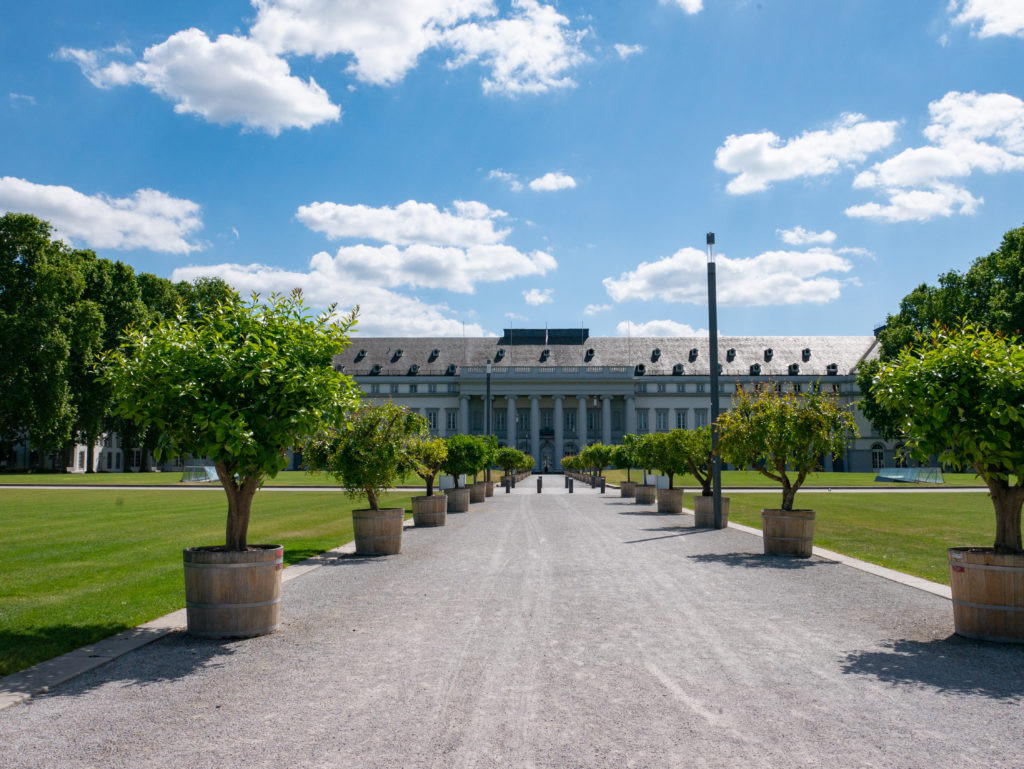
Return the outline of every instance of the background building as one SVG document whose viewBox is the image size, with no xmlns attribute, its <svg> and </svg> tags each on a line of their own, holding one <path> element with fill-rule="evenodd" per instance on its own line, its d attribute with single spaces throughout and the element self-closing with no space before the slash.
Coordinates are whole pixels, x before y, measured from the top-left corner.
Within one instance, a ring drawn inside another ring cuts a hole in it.
<svg viewBox="0 0 1024 769">
<path fill-rule="evenodd" d="M 492 431 L 502 445 L 512 445 L 534 456 L 537 470 L 559 470 L 561 458 L 593 443 L 616 444 L 628 433 L 664 432 L 676 427 L 690 429 L 709 422 L 711 401 L 708 337 L 590 337 L 587 328 L 571 329 L 506 329 L 502 337 L 355 338 L 353 347 L 335 358 L 336 368 L 352 375 L 367 397 L 391 399 L 426 417 L 432 435 L 485 434 L 486 364 L 491 361 Z M 800 392 L 816 386 L 836 394 L 843 404 L 855 404 L 860 396 L 854 376 L 859 363 L 875 354 L 876 341 L 873 336 L 719 337 L 720 409 L 728 409 L 736 388 L 791 387 Z M 880 439 L 856 408 L 855 414 L 862 437 L 854 441 L 844 461 L 824 460 L 825 469 L 864 472 L 893 464 L 893 445 Z"/>
</svg>

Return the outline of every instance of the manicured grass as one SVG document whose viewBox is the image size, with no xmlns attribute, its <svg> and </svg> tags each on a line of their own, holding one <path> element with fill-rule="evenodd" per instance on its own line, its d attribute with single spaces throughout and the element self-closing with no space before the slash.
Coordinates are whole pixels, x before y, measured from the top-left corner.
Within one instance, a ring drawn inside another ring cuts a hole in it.
<svg viewBox="0 0 1024 769">
<path fill-rule="evenodd" d="M 0 494 L 0 537 L 5 545 L 0 560 L 0 676 L 96 641 L 184 606 L 182 547 L 223 543 L 226 512 L 225 494 L 206 491 L 131 490 L 123 491 L 1 489 Z M 283 543 L 287 565 L 352 540 L 351 509 L 367 505 L 336 491 L 300 493 L 261 493 L 255 497 L 249 535 L 251 543 Z M 411 493 L 388 495 L 386 504 L 409 508 Z"/>
<path fill-rule="evenodd" d="M 994 540 L 995 520 L 992 503 L 987 494 L 974 493 L 914 494 L 862 494 L 846 493 L 818 494 L 801 496 L 798 491 L 794 507 L 816 510 L 815 545 L 943 584 L 949 584 L 946 548 L 954 546 L 991 546 Z M 780 493 L 758 494 L 737 494 L 730 497 L 730 521 L 761 529 L 760 511 L 764 508 L 778 508 L 782 498 Z"/>
<path fill-rule="evenodd" d="M 876 473 L 830 473 L 820 472 L 809 475 L 804 485 L 808 487 L 862 487 L 899 489 L 904 488 L 936 488 L 935 484 L 916 484 L 875 482 Z M 780 488 L 777 483 L 758 472 L 748 471 L 722 471 L 723 488 L 761 487 Z M 972 487 L 984 486 L 984 482 L 974 473 L 949 473 L 943 475 L 945 486 Z M 691 488 L 700 486 L 694 478 L 688 474 L 673 478 L 673 485 Z M 605 470 L 604 476 L 613 484 L 626 479 L 626 470 Z M 642 471 L 634 469 L 630 473 L 632 481 L 641 481 Z"/>
</svg>

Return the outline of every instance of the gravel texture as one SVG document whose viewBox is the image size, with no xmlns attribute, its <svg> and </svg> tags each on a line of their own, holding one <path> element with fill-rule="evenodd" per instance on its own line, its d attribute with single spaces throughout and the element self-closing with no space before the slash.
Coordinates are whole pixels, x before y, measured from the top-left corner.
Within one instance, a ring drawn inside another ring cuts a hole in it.
<svg viewBox="0 0 1024 769">
<path fill-rule="evenodd" d="M 447 527 L 405 531 L 402 555 L 372 559 L 345 555 L 285 585 L 280 632 L 248 641 L 214 642 L 173 634 L 0 714 L 0 766 L 7 767 L 542 767 L 986 767 L 1024 767 L 1024 647 L 968 641 L 953 636 L 949 601 L 827 560 L 765 558 L 758 538 L 735 530 L 695 530 L 690 516 L 660 515 L 618 497 L 579 487 L 570 495 L 551 477 L 540 496 L 533 481 L 448 518 Z"/>
</svg>

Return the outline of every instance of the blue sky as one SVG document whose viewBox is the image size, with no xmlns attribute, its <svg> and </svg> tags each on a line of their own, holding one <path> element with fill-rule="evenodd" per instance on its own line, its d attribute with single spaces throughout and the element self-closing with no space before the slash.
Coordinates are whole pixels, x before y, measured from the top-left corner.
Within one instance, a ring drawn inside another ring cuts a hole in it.
<svg viewBox="0 0 1024 769">
<path fill-rule="evenodd" d="M 360 333 L 376 335 L 491 335 L 506 327 L 589 327 L 593 335 L 686 335 L 707 329 L 704 233 L 716 232 L 722 334 L 867 334 L 913 288 L 996 248 L 1004 232 L 1024 222 L 1024 3 L 1019 0 L 761 0 L 633 0 L 629 3 L 540 0 L 287 0 L 157 3 L 38 0 L 8 8 L 0 32 L 0 211 L 26 211 L 48 219 L 69 243 L 176 280 L 219 274 L 244 292 L 303 289 L 311 305 L 361 306 Z"/>
</svg>

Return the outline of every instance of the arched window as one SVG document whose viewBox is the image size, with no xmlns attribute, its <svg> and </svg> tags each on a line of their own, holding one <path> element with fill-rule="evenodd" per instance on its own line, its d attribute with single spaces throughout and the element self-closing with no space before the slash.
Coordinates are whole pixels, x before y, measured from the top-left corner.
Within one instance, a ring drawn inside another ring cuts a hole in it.
<svg viewBox="0 0 1024 769">
<path fill-rule="evenodd" d="M 875 470 L 880 469 L 885 467 L 884 456 L 884 446 L 880 443 L 874 443 L 871 448 L 871 455 L 872 469 Z"/>
</svg>

